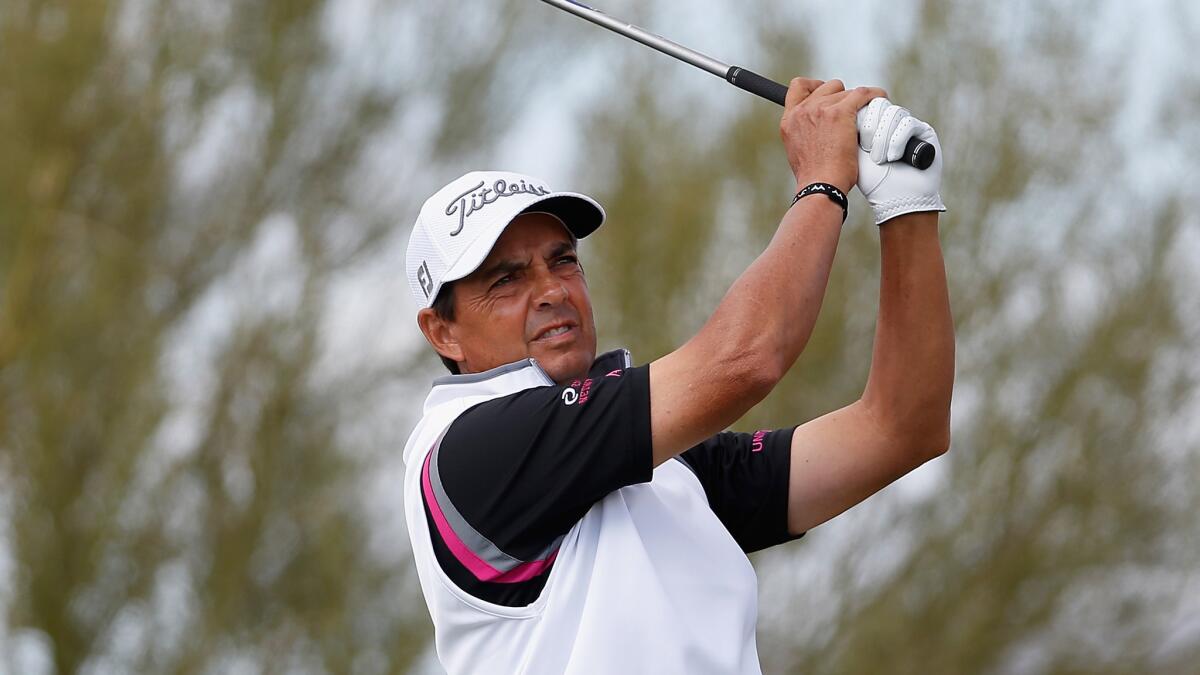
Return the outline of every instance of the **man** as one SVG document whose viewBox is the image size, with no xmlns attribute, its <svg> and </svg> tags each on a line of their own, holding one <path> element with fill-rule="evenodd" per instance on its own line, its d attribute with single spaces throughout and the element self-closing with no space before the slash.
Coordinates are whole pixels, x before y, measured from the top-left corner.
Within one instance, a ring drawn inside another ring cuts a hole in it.
<svg viewBox="0 0 1200 675">
<path fill-rule="evenodd" d="M 942 154 L 933 130 L 888 101 L 880 88 L 845 89 L 841 82 L 795 79 L 790 85 L 780 131 L 799 192 L 767 248 L 736 281 L 703 328 L 680 349 L 638 368 L 624 350 L 596 356 L 596 335 L 586 281 L 574 245 L 602 224 L 604 211 L 587 196 L 552 191 L 537 179 L 506 173 L 472 173 L 452 183 L 425 202 L 409 244 L 408 271 L 425 337 L 454 374 L 436 381 L 405 451 L 406 518 L 422 588 L 433 619 L 439 657 L 450 673 L 759 673 L 755 641 L 756 579 L 745 553 L 782 543 L 837 515 L 948 448 L 954 338 L 937 228 Z M 858 402 L 797 427 L 746 434 L 721 432 L 767 395 L 799 357 L 817 317 L 845 214 L 845 193 L 856 183 L 871 205 L 881 232 L 882 278 L 877 334 L 869 379 Z M 912 135 L 933 143 L 938 151 L 934 166 L 923 172 L 895 162 Z"/>
</svg>

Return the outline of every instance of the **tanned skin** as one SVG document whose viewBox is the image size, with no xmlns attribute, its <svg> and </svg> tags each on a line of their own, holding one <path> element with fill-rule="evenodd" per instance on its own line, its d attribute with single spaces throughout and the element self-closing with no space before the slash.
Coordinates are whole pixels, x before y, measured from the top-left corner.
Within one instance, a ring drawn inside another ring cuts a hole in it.
<svg viewBox="0 0 1200 675">
<path fill-rule="evenodd" d="M 872 366 L 862 397 L 849 405 L 799 426 L 793 434 L 788 523 L 793 534 L 803 532 L 836 516 L 949 447 L 949 418 L 954 366 L 954 338 L 942 252 L 938 240 L 938 213 L 916 213 L 895 218 L 881 225 L 881 295 Z M 729 426 L 764 398 L 791 368 L 808 341 L 824 298 L 842 224 L 841 208 L 817 194 L 800 200 L 787 211 L 768 247 L 735 282 L 699 333 L 678 349 L 650 364 L 651 431 L 655 466 Z M 596 355 L 596 333 L 587 283 L 570 235 L 556 217 L 535 213 L 520 216 L 510 224 L 478 270 L 454 284 L 455 319 L 443 320 L 430 308 L 418 313 L 420 327 L 437 352 L 458 363 L 462 373 L 478 372 L 530 357 L 559 385 L 584 377 Z M 858 180 L 856 112 L 870 100 L 887 94 L 879 88 L 845 89 L 841 82 L 796 78 L 790 85 L 780 131 L 798 189 L 814 182 L 830 183 L 848 193 Z"/>
</svg>

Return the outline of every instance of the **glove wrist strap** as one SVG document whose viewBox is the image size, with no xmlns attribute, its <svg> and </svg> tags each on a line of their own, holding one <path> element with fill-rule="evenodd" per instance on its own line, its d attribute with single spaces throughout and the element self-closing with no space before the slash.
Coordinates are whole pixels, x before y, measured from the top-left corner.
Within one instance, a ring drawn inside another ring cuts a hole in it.
<svg viewBox="0 0 1200 675">
<path fill-rule="evenodd" d="M 848 201 L 846 195 L 839 188 L 827 183 L 815 182 L 806 186 L 796 194 L 791 203 L 793 207 L 800 199 L 813 194 L 822 194 L 841 207 L 843 215 L 842 222 L 844 223 L 848 214 Z"/>
</svg>

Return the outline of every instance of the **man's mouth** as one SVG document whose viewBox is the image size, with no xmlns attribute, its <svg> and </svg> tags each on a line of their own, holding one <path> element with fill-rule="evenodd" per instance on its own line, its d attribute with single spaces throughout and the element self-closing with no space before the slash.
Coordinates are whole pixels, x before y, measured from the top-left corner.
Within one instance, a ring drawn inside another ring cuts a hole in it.
<svg viewBox="0 0 1200 675">
<path fill-rule="evenodd" d="M 572 324 L 559 324 L 543 330 L 536 335 L 534 341 L 548 340 L 560 336 L 565 335 L 572 331 L 574 327 Z"/>
</svg>

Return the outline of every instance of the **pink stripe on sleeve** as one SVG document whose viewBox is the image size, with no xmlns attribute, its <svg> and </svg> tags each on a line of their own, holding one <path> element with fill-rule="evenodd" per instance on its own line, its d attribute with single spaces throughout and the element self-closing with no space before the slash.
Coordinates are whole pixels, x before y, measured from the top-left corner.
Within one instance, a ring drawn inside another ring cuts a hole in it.
<svg viewBox="0 0 1200 675">
<path fill-rule="evenodd" d="M 552 565 L 557 555 L 557 550 L 543 560 L 525 562 L 506 572 L 501 572 L 476 555 L 459 537 L 448 522 L 435 497 L 429 475 L 433 451 L 427 454 L 422 471 L 422 487 L 424 496 L 439 534 L 455 558 L 479 580 L 496 583 L 515 583 L 525 581 L 537 576 Z"/>
</svg>

